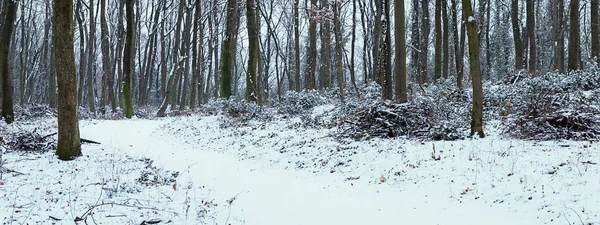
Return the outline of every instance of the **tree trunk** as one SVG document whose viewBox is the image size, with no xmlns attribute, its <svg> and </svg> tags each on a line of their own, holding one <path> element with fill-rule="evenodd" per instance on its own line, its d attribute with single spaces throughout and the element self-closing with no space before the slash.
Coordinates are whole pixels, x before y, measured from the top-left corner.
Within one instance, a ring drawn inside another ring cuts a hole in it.
<svg viewBox="0 0 600 225">
<path fill-rule="evenodd" d="M 459 13 L 458 8 L 457 0 L 452 0 L 452 10 L 453 32 L 454 40 L 455 64 L 457 76 L 457 87 L 460 92 L 463 88 L 463 70 L 464 50 L 461 46 L 462 42 L 464 45 L 464 32 L 465 28 L 461 25 L 463 25 L 462 21 L 463 21 L 461 16 L 460 18 L 456 15 Z M 461 33 L 460 38 L 458 30 L 459 26 L 461 29 Z"/>
<path fill-rule="evenodd" d="M 16 16 L 16 12 L 18 8 L 18 2 L 10 0 L 5 0 L 2 10 L 5 11 L 3 23 L 0 35 L 0 75 L 2 78 L 2 112 L 1 114 L 7 124 L 14 122 L 13 101 L 13 86 L 12 73 L 10 66 L 9 50 L 11 47 L 11 40 Z"/>
<path fill-rule="evenodd" d="M 372 40 L 372 38 L 368 36 L 367 20 L 365 17 L 365 11 L 367 11 L 363 8 L 365 7 L 363 1 L 358 1 L 360 10 L 361 18 L 361 22 L 363 37 L 363 51 L 362 55 L 363 63 L 363 74 L 364 84 L 368 83 L 372 76 L 370 73 L 371 68 L 373 68 L 369 65 L 368 46 L 369 40 Z"/>
<path fill-rule="evenodd" d="M 511 19 L 513 32 L 513 36 L 515 52 L 515 66 L 517 71 L 522 70 L 523 68 L 523 64 L 524 60 L 523 57 L 524 53 L 523 52 L 523 46 L 521 37 L 520 26 L 518 16 L 519 12 L 518 1 L 520 0 L 511 0 Z"/>
<path fill-rule="evenodd" d="M 343 44 L 341 28 L 342 24 L 340 14 L 340 8 L 341 6 L 339 2 L 335 2 L 333 5 L 334 21 L 334 33 L 336 45 L 335 46 L 336 74 L 340 97 L 340 102 L 345 102 L 345 95 L 344 91 L 345 83 L 343 65 L 342 57 L 343 51 Z"/>
<path fill-rule="evenodd" d="M 423 32 L 420 45 L 421 53 L 419 54 L 420 58 L 420 71 L 419 69 L 420 83 L 428 83 L 428 52 L 430 28 L 429 15 L 429 0 L 421 0 L 422 16 L 421 24 L 422 26 L 422 32 Z"/>
<path fill-rule="evenodd" d="M 375 12 L 376 10 L 374 22 L 373 47 L 372 53 L 373 63 L 373 80 L 378 84 L 383 87 L 382 77 L 381 74 L 382 64 L 380 55 L 381 55 L 382 42 L 383 34 L 383 26 L 381 22 L 383 13 L 382 6 L 382 2 L 386 0 L 375 0 Z"/>
<path fill-rule="evenodd" d="M 552 30 L 554 44 L 553 65 L 552 70 L 558 70 L 560 74 L 565 72 L 564 57 L 564 29 L 563 25 L 564 7 L 564 0 L 553 0 L 552 6 L 553 8 L 553 14 L 552 18 L 553 22 L 553 32 Z"/>
<path fill-rule="evenodd" d="M 380 43 L 379 58 L 380 68 L 379 70 L 382 88 L 383 93 L 382 98 L 389 100 L 393 99 L 393 89 L 391 55 L 391 45 L 390 12 L 390 5 L 389 0 L 381 0 L 381 7 L 383 11 L 383 17 L 381 17 L 382 33 L 382 42 Z"/>
<path fill-rule="evenodd" d="M 93 81 L 94 81 L 95 51 L 95 25 L 94 8 L 94 4 L 93 0 L 90 0 L 89 7 L 89 12 L 90 26 L 88 42 L 88 56 L 87 77 L 87 81 L 86 79 L 88 105 L 89 109 L 92 114 L 95 114 L 96 110 L 95 108 L 94 85 Z"/>
<path fill-rule="evenodd" d="M 184 64 L 183 79 L 183 83 L 180 88 L 179 109 L 184 110 L 186 106 L 187 102 L 187 89 L 189 85 L 190 63 L 190 56 L 189 58 L 190 50 L 191 37 L 192 31 L 191 33 L 192 21 L 193 16 L 192 13 L 191 8 L 186 8 L 186 21 L 184 31 L 184 47 L 182 51 L 183 56 L 185 61 Z"/>
<path fill-rule="evenodd" d="M 395 60 L 395 75 L 394 77 L 395 83 L 396 101 L 402 103 L 407 102 L 407 85 L 406 52 L 405 22 L 405 13 L 404 0 L 395 0 L 394 4 L 395 14 L 395 51 L 396 55 Z"/>
<path fill-rule="evenodd" d="M 442 0 L 436 0 L 435 7 L 435 47 L 434 78 L 434 82 L 438 82 L 436 81 L 441 78 L 442 70 L 442 40 L 443 42 L 442 34 L 442 16 L 441 18 L 442 10 Z"/>
<path fill-rule="evenodd" d="M 21 14 L 20 18 L 21 22 L 21 41 L 20 45 L 21 49 L 19 56 L 20 67 L 19 92 L 20 106 L 23 107 L 25 103 L 25 92 L 27 71 L 26 67 L 28 58 L 27 54 L 29 51 L 28 46 L 29 42 L 27 41 L 28 37 L 28 33 L 26 29 L 25 30 L 26 25 L 25 16 L 25 1 L 22 1 L 21 10 Z"/>
<path fill-rule="evenodd" d="M 294 0 L 294 48 L 295 58 L 294 56 L 295 62 L 295 71 L 294 76 L 295 74 L 294 83 L 296 92 L 300 92 L 301 88 L 300 79 L 300 49 L 299 20 L 299 0 Z"/>
<path fill-rule="evenodd" d="M 527 0 L 527 6 L 526 4 L 527 12 L 527 29 L 529 40 L 529 48 L 530 46 L 529 55 L 529 73 L 534 74 L 536 73 L 536 64 L 537 56 L 536 47 L 535 24 L 534 12 L 535 8 L 534 1 L 536 0 Z"/>
<path fill-rule="evenodd" d="M 133 72 L 134 60 L 133 62 L 134 53 L 135 29 L 135 25 L 134 4 L 135 0 L 126 0 L 126 25 L 127 23 L 126 37 L 123 56 L 123 89 L 122 93 L 123 97 L 124 111 L 126 118 L 131 118 L 134 114 L 132 102 L 131 85 Z"/>
<path fill-rule="evenodd" d="M 348 64 L 351 80 L 351 82 L 357 94 L 357 99 L 362 99 L 359 88 L 358 87 L 356 82 L 355 55 L 356 32 L 356 0 L 352 0 L 352 19 L 351 40 L 351 52 L 350 61 L 349 66 Z"/>
<path fill-rule="evenodd" d="M 253 102 L 257 102 L 257 75 L 259 51 L 259 43 L 258 34 L 259 36 L 258 17 L 256 11 L 256 0 L 246 0 L 247 13 L 247 17 L 248 43 L 248 66 L 246 76 L 246 100 Z"/>
<path fill-rule="evenodd" d="M 331 40 L 330 33 L 331 27 L 329 19 L 325 19 L 321 24 L 321 57 L 320 64 L 321 62 L 319 77 L 319 84 L 320 90 L 325 90 L 330 88 L 330 82 L 331 73 L 330 75 L 331 61 L 331 57 L 330 46 Z M 321 10 L 327 12 L 330 10 L 329 7 L 328 0 L 321 0 Z"/>
<path fill-rule="evenodd" d="M 307 61 L 307 72 L 305 78 L 305 89 L 310 90 L 315 89 L 316 85 L 315 84 L 315 78 L 317 66 L 316 61 L 317 63 L 317 37 L 316 32 L 317 28 L 316 19 L 316 15 L 314 15 L 317 10 L 317 0 L 310 0 L 311 4 L 308 10 L 309 24 L 308 32 L 309 40 L 309 49 Z"/>
<path fill-rule="evenodd" d="M 83 22 L 83 10 L 81 6 L 81 0 L 77 0 L 76 10 L 77 14 L 75 19 L 77 20 L 80 39 L 79 40 L 79 62 L 78 97 L 78 104 L 84 104 L 83 98 L 85 79 L 85 73 L 87 64 L 87 60 L 85 42 L 85 34 Z"/>
<path fill-rule="evenodd" d="M 443 52 L 442 73 L 442 78 L 447 79 L 449 75 L 449 61 L 450 57 L 449 52 L 449 29 L 450 29 L 448 20 L 449 20 L 448 16 L 447 7 L 447 0 L 442 0 L 442 10 L 443 32 Z"/>
<path fill-rule="evenodd" d="M 570 71 L 574 71 L 579 69 L 580 57 L 580 35 L 579 12 L 579 1 L 575 0 L 572 0 L 570 4 L 570 24 L 569 47 L 568 52 L 569 50 L 568 69 Z"/>
<path fill-rule="evenodd" d="M 166 97 L 167 83 L 167 53 L 166 44 L 167 46 L 165 35 L 165 18 L 161 23 L 160 37 L 161 47 L 160 52 L 161 50 L 160 57 L 160 82 L 161 86 L 160 87 L 161 99 L 164 99 Z M 166 4 L 163 0 L 163 7 L 166 8 Z"/>
<path fill-rule="evenodd" d="M 463 12 L 463 18 L 466 23 L 469 46 L 469 52 L 470 74 L 472 79 L 473 93 L 473 98 L 472 119 L 470 137 L 477 132 L 480 138 L 485 137 L 482 121 L 483 115 L 483 95 L 481 75 L 480 65 L 478 31 L 477 21 L 473 13 L 470 0 L 462 0 Z"/>
<path fill-rule="evenodd" d="M 229 99 L 232 94 L 232 78 L 235 73 L 235 64 L 237 25 L 237 0 L 228 0 L 227 2 L 226 31 L 225 29 L 226 35 L 222 45 L 221 68 L 221 88 L 220 97 L 222 98 Z"/>
<path fill-rule="evenodd" d="M 73 0 L 54 0 L 54 28 L 53 26 L 54 48 L 55 54 L 59 56 L 55 58 L 58 81 L 58 96 L 60 100 L 58 103 L 58 141 L 56 153 L 61 160 L 71 160 L 82 155 L 77 114 L 77 83 L 74 60 L 73 35 Z"/>
<path fill-rule="evenodd" d="M 179 71 L 180 63 L 180 50 L 181 26 L 183 19 L 184 12 L 185 0 L 182 0 L 179 5 L 177 20 L 175 26 L 173 54 L 172 56 L 173 62 L 173 67 L 171 71 L 171 75 L 166 84 L 165 91 L 162 102 L 157 113 L 157 116 L 162 117 L 164 116 L 170 101 L 172 105 L 177 103 L 173 100 L 173 96 L 175 96 L 176 89 L 175 88 L 180 75 Z"/>
<path fill-rule="evenodd" d="M 421 31 L 420 20 L 419 0 L 413 0 L 412 3 L 413 13 L 412 13 L 411 36 L 412 53 L 411 56 L 411 66 L 415 72 L 415 79 L 418 84 L 422 84 L 421 81 L 420 61 L 421 47 L 420 45 L 422 37 Z"/>
<path fill-rule="evenodd" d="M 192 41 L 192 76 L 190 98 L 190 110 L 194 111 L 196 107 L 196 100 L 202 99 L 200 97 L 196 97 L 197 93 L 199 93 L 201 89 L 202 85 L 199 84 L 199 80 L 203 80 L 200 77 L 200 68 L 199 68 L 202 64 L 202 58 L 204 57 L 198 55 L 199 45 L 202 49 L 203 36 L 201 31 L 200 37 L 198 37 L 199 28 L 201 27 L 201 1 L 196 1 L 194 5 L 194 21 Z"/>
<path fill-rule="evenodd" d="M 106 90 L 108 98 L 108 101 L 110 101 L 111 109 L 113 113 L 117 110 L 115 95 L 114 90 L 114 76 L 113 71 L 110 64 L 110 47 L 107 22 L 105 9 L 106 5 L 106 0 L 100 0 L 101 8 L 100 16 L 101 24 L 101 49 L 103 57 L 102 60 L 102 67 L 106 83 L 104 90 Z M 101 106 L 104 107 L 104 105 Z"/>
<path fill-rule="evenodd" d="M 599 12 L 600 8 L 599 7 L 599 0 L 591 0 L 591 43 L 591 55 L 593 59 L 594 57 L 598 65 L 600 65 L 600 27 L 599 16 L 600 18 Z"/>
</svg>

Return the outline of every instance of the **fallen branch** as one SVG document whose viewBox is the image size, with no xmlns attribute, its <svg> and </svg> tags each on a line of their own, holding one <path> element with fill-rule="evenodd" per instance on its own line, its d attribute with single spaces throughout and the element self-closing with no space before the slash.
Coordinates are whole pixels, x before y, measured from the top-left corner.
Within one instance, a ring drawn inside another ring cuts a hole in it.
<svg viewBox="0 0 600 225">
<path fill-rule="evenodd" d="M 130 208 L 143 209 L 156 211 L 160 211 L 175 214 L 173 215 L 178 215 L 178 213 L 176 212 L 171 211 L 163 210 L 153 207 L 149 207 L 139 206 L 129 205 L 118 203 L 103 203 L 99 204 L 90 206 L 90 208 L 80 216 L 77 217 L 73 220 L 76 222 L 82 221 L 86 219 L 88 215 L 90 215 L 92 211 L 96 208 L 103 206 L 118 206 Z"/>
<path fill-rule="evenodd" d="M 92 140 L 81 138 L 80 137 L 80 141 L 83 143 L 100 144 L 102 143 L 98 142 Z M 57 132 L 56 132 L 40 137 L 43 139 L 45 139 L 51 136 L 53 136 L 57 134 Z"/>
</svg>

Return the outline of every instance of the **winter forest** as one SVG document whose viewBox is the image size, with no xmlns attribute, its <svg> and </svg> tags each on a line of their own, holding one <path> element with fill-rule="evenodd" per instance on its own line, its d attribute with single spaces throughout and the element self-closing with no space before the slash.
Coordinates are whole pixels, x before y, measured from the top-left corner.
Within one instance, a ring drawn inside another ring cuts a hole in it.
<svg viewBox="0 0 600 225">
<path fill-rule="evenodd" d="M 0 219 L 2 225 L 23 224 L 395 224 L 569 224 L 600 225 L 600 79 L 600 0 L 135 0 L 0 0 Z"/>
</svg>

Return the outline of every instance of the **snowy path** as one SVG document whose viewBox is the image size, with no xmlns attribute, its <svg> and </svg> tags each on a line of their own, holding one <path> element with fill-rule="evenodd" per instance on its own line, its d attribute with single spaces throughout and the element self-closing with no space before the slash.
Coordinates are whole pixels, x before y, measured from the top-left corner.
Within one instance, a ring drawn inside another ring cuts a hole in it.
<svg viewBox="0 0 600 225">
<path fill-rule="evenodd" d="M 448 199 L 449 187 L 440 182 L 427 185 L 394 185 L 343 181 L 341 175 L 324 173 L 315 175 L 306 170 L 286 170 L 276 165 L 270 167 L 272 159 L 265 157 L 244 160 L 237 157 L 239 149 L 235 148 L 217 150 L 208 148 L 208 144 L 203 146 L 193 142 L 187 144 L 161 134 L 166 132 L 161 126 L 174 122 L 168 119 L 152 121 L 137 120 L 127 121 L 102 121 L 95 124 L 82 124 L 82 136 L 90 137 L 106 145 L 120 149 L 129 155 L 153 158 L 158 165 L 170 170 L 186 171 L 180 178 L 210 188 L 212 196 L 221 201 L 237 196 L 229 210 L 220 212 L 215 222 L 219 224 L 229 223 L 234 224 L 268 225 L 293 224 L 455 224 L 540 224 L 533 214 L 516 211 L 507 207 L 497 206 L 475 201 L 460 202 L 455 199 Z M 216 130 L 206 129 L 198 138 L 200 142 L 209 140 L 223 134 L 218 134 Z M 218 140 L 223 148 L 227 148 L 227 139 Z"/>
</svg>

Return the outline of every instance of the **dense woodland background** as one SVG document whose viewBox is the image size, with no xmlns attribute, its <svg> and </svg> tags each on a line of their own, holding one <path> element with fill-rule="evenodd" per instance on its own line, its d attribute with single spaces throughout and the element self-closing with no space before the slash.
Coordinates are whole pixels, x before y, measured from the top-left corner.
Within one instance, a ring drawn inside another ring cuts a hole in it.
<svg viewBox="0 0 600 225">
<path fill-rule="evenodd" d="M 344 92 L 359 92 L 362 86 L 373 81 L 381 85 L 384 99 L 408 100 L 402 94 L 399 72 L 406 71 L 409 90 L 425 86 L 442 78 L 455 77 L 458 89 L 470 86 L 469 50 L 461 2 L 457 0 L 366 1 L 360 0 L 345 1 L 313 0 L 307 1 L 245 0 L 174 0 L 132 1 L 134 33 L 132 48 L 133 65 L 130 70 L 123 65 L 126 33 L 126 0 L 76 0 L 74 4 L 74 41 L 79 105 L 94 113 L 116 112 L 124 107 L 124 84 L 130 83 L 134 107 L 160 106 L 159 115 L 164 115 L 165 110 L 179 110 L 194 109 L 213 98 L 243 99 L 265 105 L 272 105 L 280 101 L 287 91 L 338 89 L 343 102 Z M 472 4 L 479 32 L 480 65 L 483 82 L 499 82 L 520 73 L 534 76 L 551 71 L 567 72 L 597 66 L 599 51 L 598 0 L 571 1 L 565 0 L 474 0 Z M 3 0 L 1 5 L 2 49 L 8 55 L 0 60 L 8 66 L 3 67 L 3 96 L 22 106 L 33 104 L 58 105 L 55 62 L 60 56 L 53 51 L 52 2 L 35 0 Z M 405 54 L 397 47 L 402 40 L 405 44 Z M 7 111 L 8 101 L 4 101 L 3 116 Z M 397 66 L 404 59 L 406 69 Z M 400 38 L 404 29 L 405 39 Z"/>
</svg>

